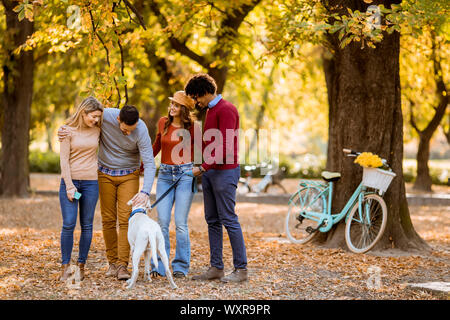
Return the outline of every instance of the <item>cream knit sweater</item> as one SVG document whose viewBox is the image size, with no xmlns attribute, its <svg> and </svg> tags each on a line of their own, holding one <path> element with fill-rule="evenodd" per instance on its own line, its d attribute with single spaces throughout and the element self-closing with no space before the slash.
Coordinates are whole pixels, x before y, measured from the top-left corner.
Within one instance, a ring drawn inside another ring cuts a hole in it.
<svg viewBox="0 0 450 320">
<path fill-rule="evenodd" d="M 72 179 L 75 180 L 97 180 L 98 178 L 97 170 L 98 166 L 97 151 L 99 143 L 100 129 L 99 127 L 77 129 L 73 127 L 66 126 L 70 133 L 61 143 L 60 150 L 60 155 L 61 177 L 63 178 L 66 185 L 66 192 L 75 189 Z"/>
</svg>

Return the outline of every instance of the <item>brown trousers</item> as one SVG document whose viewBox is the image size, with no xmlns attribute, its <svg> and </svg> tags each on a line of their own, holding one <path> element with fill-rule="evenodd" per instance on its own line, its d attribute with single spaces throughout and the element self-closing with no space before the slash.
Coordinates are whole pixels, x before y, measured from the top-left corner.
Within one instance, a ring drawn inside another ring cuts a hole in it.
<svg viewBox="0 0 450 320">
<path fill-rule="evenodd" d="M 99 171 L 98 170 L 99 193 L 102 221 L 103 234 L 106 248 L 106 254 L 109 264 L 123 265 L 127 267 L 129 260 L 130 249 L 127 237 L 128 227 L 128 221 L 131 211 L 131 207 L 126 204 L 139 190 L 139 169 L 134 172 L 124 176 L 110 176 Z M 117 221 L 119 229 L 117 234 Z"/>
</svg>

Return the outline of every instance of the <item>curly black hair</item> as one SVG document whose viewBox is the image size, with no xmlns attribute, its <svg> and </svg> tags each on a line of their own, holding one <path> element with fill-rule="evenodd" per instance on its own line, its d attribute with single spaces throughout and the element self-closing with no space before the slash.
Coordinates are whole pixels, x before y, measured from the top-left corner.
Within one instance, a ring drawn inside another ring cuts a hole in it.
<svg viewBox="0 0 450 320">
<path fill-rule="evenodd" d="M 209 75 L 204 73 L 200 73 L 192 76 L 188 81 L 184 89 L 185 92 L 188 96 L 199 97 L 203 96 L 207 94 L 215 94 L 217 90 L 217 86 L 215 80 Z"/>
</svg>

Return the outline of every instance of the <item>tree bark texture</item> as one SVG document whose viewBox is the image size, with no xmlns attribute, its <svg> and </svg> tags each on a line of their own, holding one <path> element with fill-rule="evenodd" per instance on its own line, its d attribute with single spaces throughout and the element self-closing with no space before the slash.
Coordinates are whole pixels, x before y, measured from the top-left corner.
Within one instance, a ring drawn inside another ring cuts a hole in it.
<svg viewBox="0 0 450 320">
<path fill-rule="evenodd" d="M 385 234 L 374 249 L 382 249 L 395 247 L 405 250 L 421 250 L 429 248 L 416 232 L 412 224 L 406 198 L 402 164 L 403 156 L 403 122 L 401 106 L 399 67 L 400 34 L 395 32 L 390 35 L 384 33 L 384 39 L 373 48 L 361 48 L 361 44 L 353 42 L 341 50 L 337 34 L 328 35 L 328 40 L 332 53 L 332 58 L 324 61 L 325 78 L 328 91 L 329 111 L 329 138 L 327 154 L 327 170 L 341 172 L 342 179 L 335 184 L 332 213 L 340 212 L 362 179 L 362 167 L 353 163 L 354 158 L 345 157 L 341 149 L 348 148 L 362 152 L 366 151 L 374 153 L 387 160 L 396 175 L 384 197 L 388 208 L 388 219 Z M 345 224 L 341 222 L 326 234 L 318 237 L 319 241 L 324 242 L 326 246 L 346 248 L 344 233 Z M 368 6 L 361 1 L 328 1 L 328 9 L 346 14 L 346 7 L 356 10 L 365 11 Z"/>
<path fill-rule="evenodd" d="M 2 170 L 0 188 L 0 194 L 4 197 L 24 197 L 28 196 L 28 177 L 29 173 L 28 156 L 29 133 L 33 83 L 34 62 L 33 57 L 33 51 L 22 51 L 17 55 L 13 54 L 14 49 L 25 42 L 28 36 L 33 33 L 33 23 L 25 19 L 19 22 L 17 15 L 12 9 L 18 4 L 12 1 L 2 0 L 5 9 L 8 43 L 7 53 L 3 68 L 4 76 L 3 81 L 4 85 L 3 102 L 2 149 Z"/>
</svg>

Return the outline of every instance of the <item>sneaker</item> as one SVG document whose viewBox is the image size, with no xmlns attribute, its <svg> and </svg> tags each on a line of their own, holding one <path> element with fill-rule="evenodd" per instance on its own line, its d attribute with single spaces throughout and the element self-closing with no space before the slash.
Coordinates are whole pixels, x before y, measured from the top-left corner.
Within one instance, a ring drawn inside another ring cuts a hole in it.
<svg viewBox="0 0 450 320">
<path fill-rule="evenodd" d="M 117 279 L 120 280 L 126 280 L 130 279 L 131 276 L 126 267 L 127 266 L 121 265 L 117 267 Z"/>
<path fill-rule="evenodd" d="M 198 275 L 192 277 L 192 280 L 210 280 L 219 279 L 223 277 L 224 276 L 224 272 L 223 269 L 219 269 L 215 267 L 210 267 L 205 273 Z"/>
<path fill-rule="evenodd" d="M 185 274 L 179 271 L 175 271 L 174 273 L 173 271 L 173 277 L 176 278 L 185 278 L 186 276 Z"/>
<path fill-rule="evenodd" d="M 227 282 L 225 283 L 232 282 L 238 282 L 247 281 L 248 279 L 248 273 L 247 269 L 235 269 L 232 273 L 222 278 L 221 279 L 222 282 Z"/>
<path fill-rule="evenodd" d="M 151 271 L 151 277 L 153 278 L 164 277 L 166 277 L 160 274 L 156 271 Z"/>
<path fill-rule="evenodd" d="M 109 264 L 109 267 L 106 273 L 106 276 L 116 276 L 117 272 L 117 267 L 114 263 L 110 263 L 112 264 Z"/>
</svg>

